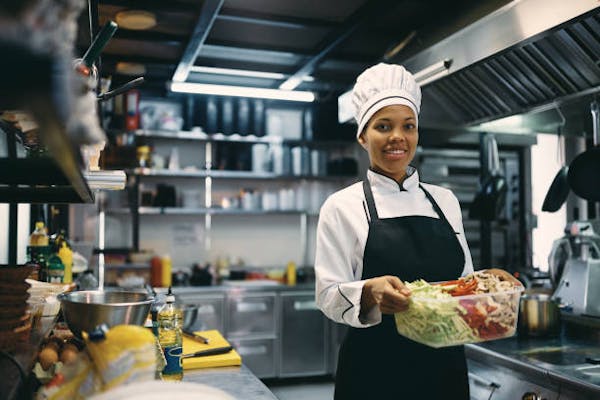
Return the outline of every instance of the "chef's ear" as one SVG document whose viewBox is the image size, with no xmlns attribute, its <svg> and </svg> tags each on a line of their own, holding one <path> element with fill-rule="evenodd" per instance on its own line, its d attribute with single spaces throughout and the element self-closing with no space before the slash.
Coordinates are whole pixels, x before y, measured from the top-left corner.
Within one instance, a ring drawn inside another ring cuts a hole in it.
<svg viewBox="0 0 600 400">
<path fill-rule="evenodd" d="M 357 140 L 362 147 L 366 150 L 367 148 L 367 142 L 365 129 L 363 129 L 363 130 L 357 138 Z"/>
</svg>

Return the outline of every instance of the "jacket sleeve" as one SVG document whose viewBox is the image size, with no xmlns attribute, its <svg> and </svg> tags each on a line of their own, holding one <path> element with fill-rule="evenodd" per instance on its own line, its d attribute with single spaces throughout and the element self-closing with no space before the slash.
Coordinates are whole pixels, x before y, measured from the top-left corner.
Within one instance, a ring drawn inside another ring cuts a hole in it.
<svg viewBox="0 0 600 400">
<path fill-rule="evenodd" d="M 317 231 L 317 239 L 315 259 L 316 293 L 316 303 L 326 316 L 337 322 L 360 328 L 374 325 L 381 322 L 381 313 L 376 306 L 362 318 L 359 318 L 362 291 L 365 281 L 356 279 L 356 265 L 353 265 L 352 256 L 358 243 L 357 238 L 350 224 L 341 217 L 339 211 L 335 206 L 335 202 L 330 198 L 325 203 L 321 209 Z"/>
</svg>

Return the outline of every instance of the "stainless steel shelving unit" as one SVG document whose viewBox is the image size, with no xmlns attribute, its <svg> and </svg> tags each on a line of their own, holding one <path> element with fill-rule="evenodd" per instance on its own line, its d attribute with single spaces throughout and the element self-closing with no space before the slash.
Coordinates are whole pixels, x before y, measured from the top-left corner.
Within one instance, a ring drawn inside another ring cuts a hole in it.
<svg viewBox="0 0 600 400">
<path fill-rule="evenodd" d="M 213 146 L 244 143 L 249 145 L 258 144 L 280 145 L 324 149 L 346 149 L 355 143 L 347 141 L 327 141 L 321 142 L 306 140 L 290 140 L 272 136 L 259 137 L 252 135 L 245 136 L 239 135 L 209 134 L 199 131 L 179 131 L 138 130 L 133 133 L 137 138 L 153 138 L 158 140 L 195 141 L 203 144 L 205 157 L 203 169 L 180 169 L 176 170 L 147 168 L 134 168 L 126 171 L 130 177 L 131 203 L 128 208 L 106 209 L 107 214 L 130 215 L 132 220 L 132 246 L 135 251 L 140 250 L 140 217 L 146 215 L 204 215 L 205 232 L 211 232 L 212 216 L 254 216 L 277 215 L 295 215 L 299 217 L 298 226 L 303 255 L 302 265 L 306 265 L 308 249 L 308 218 L 317 215 L 306 210 L 289 209 L 273 210 L 247 210 L 236 208 L 219 208 L 212 205 L 211 194 L 216 180 L 271 181 L 289 182 L 298 181 L 348 182 L 348 180 L 356 179 L 356 175 L 296 175 L 261 172 L 213 169 Z M 139 188 L 142 178 L 167 178 L 204 179 L 204 207 L 198 208 L 168 207 L 144 207 L 139 205 Z M 206 242 L 206 250 L 210 249 L 210 236 Z"/>
</svg>

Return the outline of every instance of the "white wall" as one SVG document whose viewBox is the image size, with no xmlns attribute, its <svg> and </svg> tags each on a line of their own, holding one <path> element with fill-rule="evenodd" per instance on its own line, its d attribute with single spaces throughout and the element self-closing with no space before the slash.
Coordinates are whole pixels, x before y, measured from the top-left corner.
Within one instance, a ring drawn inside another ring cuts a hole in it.
<svg viewBox="0 0 600 400">
<path fill-rule="evenodd" d="M 26 247 L 28 243 L 30 221 L 30 204 L 19 204 L 18 209 L 17 247 L 17 263 L 22 264 L 26 262 Z M 0 264 L 8 264 L 9 220 L 9 204 L 0 204 Z"/>
<path fill-rule="evenodd" d="M 531 147 L 531 160 L 532 168 L 531 172 L 532 192 L 532 211 L 537 217 L 537 228 L 533 229 L 532 236 L 533 266 L 545 271 L 548 269 L 547 259 L 550 252 L 553 241 L 563 235 L 563 230 L 566 224 L 566 207 L 564 204 L 556 213 L 543 212 L 541 209 L 548 189 L 561 166 L 557 158 L 558 144 L 558 139 L 557 135 L 543 134 L 537 135 L 537 144 Z"/>
</svg>

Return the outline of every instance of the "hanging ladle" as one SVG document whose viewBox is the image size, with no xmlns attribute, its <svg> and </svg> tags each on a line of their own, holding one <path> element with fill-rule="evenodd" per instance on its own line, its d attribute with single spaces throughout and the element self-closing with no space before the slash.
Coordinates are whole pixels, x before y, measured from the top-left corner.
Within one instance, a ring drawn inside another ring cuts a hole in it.
<svg viewBox="0 0 600 400">
<path fill-rule="evenodd" d="M 575 194 L 584 199 L 596 202 L 600 201 L 600 180 L 598 176 L 600 168 L 600 107 L 597 101 L 591 102 L 591 108 L 593 127 L 593 146 L 577 156 L 571 163 L 568 173 L 568 181 L 569 185 Z"/>
<path fill-rule="evenodd" d="M 561 167 L 555 176 L 546 194 L 542 207 L 542 211 L 549 212 L 555 212 L 559 210 L 567 199 L 570 190 L 567 177 L 568 175 L 569 168 L 564 161 L 564 138 L 562 134 L 562 129 L 565 125 L 566 121 L 559 107 L 557 106 L 557 111 L 561 118 L 561 124 L 557 127 L 558 141 L 558 149 L 557 160 L 561 163 Z"/>
</svg>

